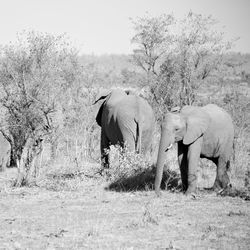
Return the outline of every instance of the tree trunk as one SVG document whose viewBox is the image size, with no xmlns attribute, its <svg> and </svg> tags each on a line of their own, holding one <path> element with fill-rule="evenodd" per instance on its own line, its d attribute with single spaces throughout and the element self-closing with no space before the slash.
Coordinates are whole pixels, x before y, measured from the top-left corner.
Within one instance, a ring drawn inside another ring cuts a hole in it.
<svg viewBox="0 0 250 250">
<path fill-rule="evenodd" d="M 18 174 L 16 181 L 14 186 L 18 187 L 26 185 L 30 185 L 35 184 L 35 177 L 33 176 L 36 171 L 36 159 L 41 152 L 42 150 L 42 141 L 40 140 L 36 140 L 29 138 L 31 139 L 28 139 L 23 149 L 20 160 L 17 160 Z"/>
</svg>

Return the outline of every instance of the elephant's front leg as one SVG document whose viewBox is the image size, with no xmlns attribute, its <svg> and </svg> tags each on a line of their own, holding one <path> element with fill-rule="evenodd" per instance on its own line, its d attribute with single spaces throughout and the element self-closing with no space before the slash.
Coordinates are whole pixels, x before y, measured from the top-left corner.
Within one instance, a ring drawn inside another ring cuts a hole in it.
<svg viewBox="0 0 250 250">
<path fill-rule="evenodd" d="M 196 191 L 197 183 L 197 171 L 198 163 L 200 158 L 202 142 L 203 141 L 202 137 L 200 137 L 193 143 L 188 146 L 187 158 L 188 164 L 188 188 L 186 192 L 186 194 L 189 194 Z"/>
<path fill-rule="evenodd" d="M 188 170 L 187 153 L 187 146 L 183 145 L 182 141 L 181 143 L 180 141 L 178 144 L 178 160 L 181 176 L 182 184 L 182 188 L 184 192 L 187 190 L 188 186 Z"/>
<path fill-rule="evenodd" d="M 105 168 L 109 168 L 109 150 L 110 148 L 109 141 L 106 135 L 104 130 L 102 128 L 101 133 L 101 162 L 103 169 Z"/>
</svg>

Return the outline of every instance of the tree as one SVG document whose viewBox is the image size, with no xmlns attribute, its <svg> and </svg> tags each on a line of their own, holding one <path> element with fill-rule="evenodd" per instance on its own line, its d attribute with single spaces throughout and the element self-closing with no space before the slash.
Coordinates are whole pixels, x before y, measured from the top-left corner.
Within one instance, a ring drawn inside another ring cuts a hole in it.
<svg viewBox="0 0 250 250">
<path fill-rule="evenodd" d="M 223 55 L 232 47 L 232 42 L 224 41 L 224 33 L 216 31 L 216 26 L 217 21 L 210 16 L 203 16 L 199 14 L 195 14 L 189 11 L 188 15 L 180 22 L 181 33 L 177 37 L 177 54 L 179 58 L 179 73 L 181 82 L 180 101 L 180 105 L 190 105 L 195 102 L 196 95 L 196 91 L 204 81 L 220 70 L 223 64 Z"/>
<path fill-rule="evenodd" d="M 61 96 L 63 92 L 72 82 L 76 76 L 77 60 L 77 53 L 69 47 L 65 36 L 54 36 L 47 34 L 29 32 L 19 36 L 16 44 L 11 44 L 1 48 L 0 61 L 0 102 L 3 115 L 1 119 L 2 126 L 0 128 L 3 133 L 11 145 L 12 156 L 13 164 L 18 167 L 18 174 L 16 182 L 16 186 L 20 186 L 24 184 L 30 184 L 36 157 L 42 151 L 42 141 L 48 134 L 53 132 L 54 127 L 53 120 L 53 115 L 56 109 L 57 99 Z"/>
<path fill-rule="evenodd" d="M 95 159 L 95 150 L 97 146 L 97 142 L 99 137 L 99 129 L 95 120 L 96 110 L 96 106 L 91 104 L 94 104 L 95 97 L 99 88 L 93 86 L 97 86 L 101 82 L 100 75 L 96 67 L 95 63 L 84 62 L 81 67 L 81 72 L 77 72 L 78 79 L 73 81 L 64 93 L 63 97 L 60 101 L 62 112 L 62 127 L 60 130 L 61 135 L 57 134 L 58 140 L 60 144 L 66 144 L 66 155 L 69 156 L 70 160 L 78 165 L 82 160 L 86 161 L 86 159 Z"/>
<path fill-rule="evenodd" d="M 136 33 L 132 39 L 132 43 L 136 43 L 137 47 L 134 51 L 133 57 L 136 64 L 144 70 L 147 74 L 152 73 L 157 75 L 157 69 L 161 60 L 164 56 L 170 50 L 167 50 L 168 46 L 172 41 L 172 37 L 169 28 L 173 23 L 174 19 L 172 15 L 162 15 L 158 17 L 147 17 L 139 18 L 133 21 L 134 27 Z"/>
<path fill-rule="evenodd" d="M 232 47 L 232 42 L 224 41 L 224 34 L 216 31 L 215 26 L 217 22 L 210 16 L 204 16 L 190 12 L 184 19 L 178 20 L 171 16 L 149 17 L 137 19 L 135 29 L 136 34 L 131 41 L 137 44 L 138 49 L 134 50 L 134 59 L 137 65 L 145 71 L 154 73 L 148 77 L 148 82 L 152 82 L 152 91 L 154 92 L 155 100 L 158 104 L 163 104 L 168 109 L 175 105 L 183 106 L 192 104 L 196 101 L 197 91 L 204 82 L 210 77 L 214 77 L 217 71 L 219 72 L 223 63 L 223 55 Z M 157 71 L 155 66 L 157 61 L 158 64 Z"/>
</svg>

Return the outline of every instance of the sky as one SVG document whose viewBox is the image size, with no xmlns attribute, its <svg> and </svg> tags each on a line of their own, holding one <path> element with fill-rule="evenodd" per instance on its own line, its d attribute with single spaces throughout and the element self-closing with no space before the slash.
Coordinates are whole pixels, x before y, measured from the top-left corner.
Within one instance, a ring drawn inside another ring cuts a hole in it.
<svg viewBox="0 0 250 250">
<path fill-rule="evenodd" d="M 211 15 L 218 20 L 220 25 L 224 26 L 225 38 L 228 39 L 239 37 L 233 50 L 244 53 L 250 53 L 250 0 L 0 0 L 0 44 L 4 45 L 16 40 L 18 32 L 35 30 L 33 31 L 46 32 L 56 35 L 66 33 L 70 38 L 73 44 L 84 54 L 128 54 L 132 52 L 131 39 L 134 33 L 133 26 L 130 18 L 143 17 L 147 12 L 152 16 L 158 16 L 164 13 L 169 14 L 173 13 L 178 18 L 184 17 L 190 10 L 196 13 L 206 15 Z"/>
</svg>

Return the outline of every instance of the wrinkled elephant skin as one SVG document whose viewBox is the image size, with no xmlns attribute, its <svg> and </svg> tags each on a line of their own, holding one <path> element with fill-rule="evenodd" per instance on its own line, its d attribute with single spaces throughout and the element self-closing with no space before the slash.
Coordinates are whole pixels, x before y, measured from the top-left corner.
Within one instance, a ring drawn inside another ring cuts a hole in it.
<svg viewBox="0 0 250 250">
<path fill-rule="evenodd" d="M 146 153 L 151 148 L 151 142 L 155 120 L 152 108 L 145 99 L 129 92 L 127 92 L 121 89 L 115 89 L 104 92 L 97 96 L 95 104 L 100 100 L 105 99 L 100 108 L 96 117 L 96 121 L 101 128 L 101 155 L 103 167 L 109 167 L 108 155 L 104 152 L 109 149 L 110 145 L 114 145 L 118 144 L 124 147 L 124 143 L 130 151 L 141 153 Z"/>
<path fill-rule="evenodd" d="M 192 193 L 196 191 L 197 177 L 197 171 L 198 163 L 200 158 L 206 158 L 213 161 L 217 166 L 217 171 L 213 189 L 216 190 L 226 189 L 229 185 L 229 178 L 227 174 L 227 171 L 230 164 L 230 159 L 233 152 L 234 129 L 232 120 L 230 116 L 226 111 L 214 104 L 209 104 L 203 107 L 188 106 L 184 106 L 180 112 L 171 113 L 167 113 L 161 125 L 161 137 L 159 147 L 157 162 L 155 184 L 155 190 L 157 194 L 159 194 L 162 177 L 164 161 L 167 153 L 168 148 L 172 143 L 177 142 L 178 144 L 178 159 L 181 175 L 183 189 L 188 194 Z"/>
</svg>

